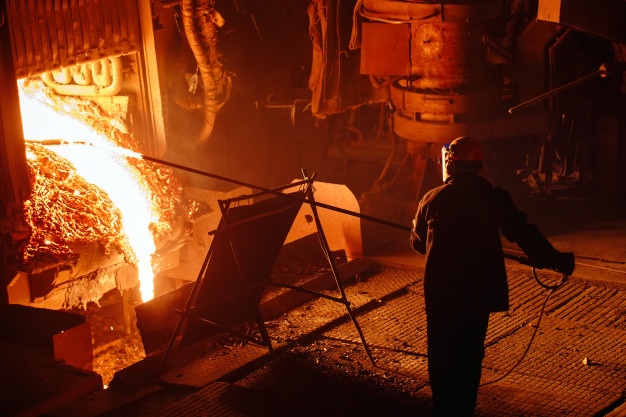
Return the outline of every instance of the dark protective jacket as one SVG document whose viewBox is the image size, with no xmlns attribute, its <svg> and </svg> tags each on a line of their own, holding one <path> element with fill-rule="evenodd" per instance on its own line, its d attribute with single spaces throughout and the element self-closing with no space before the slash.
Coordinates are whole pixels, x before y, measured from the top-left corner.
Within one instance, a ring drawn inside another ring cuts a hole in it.
<svg viewBox="0 0 626 417">
<path fill-rule="evenodd" d="M 487 312 L 504 311 L 509 308 L 507 278 L 501 241 L 501 234 L 509 241 L 518 245 L 525 253 L 533 264 L 540 268 L 551 265 L 558 253 L 536 227 L 527 223 L 527 216 L 517 208 L 508 192 L 494 186 L 482 177 L 474 173 L 461 173 L 447 179 L 445 184 L 427 192 L 419 203 L 410 240 L 414 250 L 426 255 L 424 281 L 425 300 L 427 313 L 432 311 L 463 312 Z"/>
</svg>

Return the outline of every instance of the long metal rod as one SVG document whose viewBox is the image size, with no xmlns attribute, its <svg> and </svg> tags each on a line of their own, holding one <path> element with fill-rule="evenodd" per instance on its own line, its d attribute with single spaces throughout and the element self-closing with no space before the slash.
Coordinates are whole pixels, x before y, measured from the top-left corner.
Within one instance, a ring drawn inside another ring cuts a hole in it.
<svg viewBox="0 0 626 417">
<path fill-rule="evenodd" d="M 600 76 L 601 77 L 606 77 L 607 73 L 607 68 L 603 65 L 596 71 L 581 77 L 575 80 L 555 88 L 517 105 L 512 107 L 508 111 L 508 113 L 511 114 L 521 109 L 532 105 L 536 103 L 551 97 L 585 82 Z"/>
<path fill-rule="evenodd" d="M 372 364 L 372 365 L 376 367 L 376 363 L 367 343 L 363 332 L 359 324 L 347 298 L 339 272 L 332 258 L 330 248 L 326 239 L 316 207 L 312 204 L 311 208 L 317 228 L 318 236 L 320 244 L 330 266 L 342 299 L 348 314 L 352 321 L 357 331 L 366 353 Z M 314 199 L 312 187 L 309 187 L 306 192 L 307 199 L 314 202 Z M 309 178 L 305 170 L 303 170 L 304 178 Z M 314 176 L 310 178 L 312 183 Z"/>
<path fill-rule="evenodd" d="M 533 266 L 532 262 L 528 258 L 524 256 L 524 252 L 510 249 L 504 249 L 504 257 L 510 259 L 515 260 L 522 264 L 529 266 Z M 626 274 L 626 271 L 616 269 L 612 268 L 608 268 L 581 262 L 576 261 L 575 264 L 577 266 L 583 266 L 600 270 L 622 274 Z M 586 257 L 575 255 L 580 258 L 584 258 Z M 620 261 L 612 261 L 617 263 Z M 520 254 L 522 255 L 515 255 Z"/>
<path fill-rule="evenodd" d="M 271 282 L 267 284 L 277 287 L 285 288 L 297 291 L 302 292 L 323 298 L 336 302 L 344 304 L 349 304 L 349 302 L 341 298 L 328 295 L 315 290 L 311 290 L 301 286 L 284 283 L 278 282 Z"/>
<path fill-rule="evenodd" d="M 408 231 L 412 230 L 410 226 L 389 221 L 338 207 L 315 201 L 311 201 L 305 198 L 301 198 L 272 189 L 253 184 L 248 183 L 235 179 L 222 176 L 175 163 L 141 154 L 141 158 L 145 160 L 190 172 L 203 176 L 250 188 L 272 194 L 288 198 L 308 204 L 312 206 L 323 208 L 371 221 Z"/>
<path fill-rule="evenodd" d="M 242 186 L 291 199 L 305 203 L 313 206 L 327 209 L 396 228 L 407 231 L 412 231 L 411 226 L 393 222 L 334 206 L 283 193 L 279 191 L 235 179 L 222 176 L 179 164 L 145 155 L 139 154 L 142 159 L 163 165 L 197 174 L 203 176 Z M 597 269 L 605 270 L 613 272 L 626 273 L 626 272 L 598 266 L 576 262 L 577 265 L 585 266 Z M 525 260 L 518 257 L 510 257 L 524 264 Z M 599 74 L 593 73 L 594 77 Z"/>
</svg>

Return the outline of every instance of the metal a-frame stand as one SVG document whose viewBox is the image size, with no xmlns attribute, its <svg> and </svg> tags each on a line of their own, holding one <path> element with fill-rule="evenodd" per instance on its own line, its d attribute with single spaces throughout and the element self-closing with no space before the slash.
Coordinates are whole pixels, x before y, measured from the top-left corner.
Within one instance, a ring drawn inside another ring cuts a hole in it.
<svg viewBox="0 0 626 417">
<path fill-rule="evenodd" d="M 166 349 L 156 376 L 158 380 L 176 345 L 181 346 L 192 343 L 218 331 L 226 332 L 256 344 L 267 347 L 270 353 L 274 352 L 270 337 L 261 314 L 259 303 L 265 287 L 271 285 L 283 287 L 312 294 L 344 305 L 357 331 L 371 363 L 375 366 L 373 357 L 347 298 L 339 271 L 335 264 L 319 218 L 314 198 L 313 179 L 304 173 L 305 179 L 270 190 L 219 201 L 222 216 L 210 247 L 193 287 Z M 320 245 L 332 271 L 340 296 L 336 297 L 299 286 L 272 281 L 270 276 L 277 257 L 296 216 L 303 203 L 310 205 L 315 222 Z M 241 324 L 256 322 L 260 338 L 234 330 Z M 250 205 L 236 205 L 241 201 L 264 197 L 269 194 L 274 196 Z M 261 234 L 263 245 L 256 245 L 252 236 Z M 290 188 L 298 191 L 286 193 Z"/>
</svg>

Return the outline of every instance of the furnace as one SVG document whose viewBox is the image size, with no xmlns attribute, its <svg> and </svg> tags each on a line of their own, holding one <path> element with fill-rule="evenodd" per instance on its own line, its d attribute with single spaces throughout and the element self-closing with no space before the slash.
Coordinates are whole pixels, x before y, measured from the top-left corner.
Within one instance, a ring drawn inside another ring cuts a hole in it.
<svg viewBox="0 0 626 417">
<path fill-rule="evenodd" d="M 143 0 L 42 1 L 0 0 L 0 212 L 2 302 L 83 314 L 106 310 L 117 320 L 107 328 L 119 339 L 138 338 L 134 324 L 134 306 L 187 285 L 196 278 L 219 218 L 216 201 L 253 191 L 154 162 L 161 159 L 269 188 L 292 181 L 303 167 L 318 173 L 319 189 L 334 203 L 399 224 L 410 224 L 419 196 L 440 181 L 439 157 L 442 145 L 458 136 L 473 135 L 485 142 L 487 169 L 496 181 L 527 193 L 594 192 L 603 200 L 614 202 L 624 199 L 624 72 L 624 28 L 611 22 L 625 20 L 623 2 L 606 0 L 575 6 L 557 1 L 527 1 L 281 0 L 277 1 Z M 384 225 L 335 216 L 326 230 L 335 244 L 353 258 L 363 257 L 372 242 L 402 240 Z M 44 118 L 47 108 L 89 128 L 75 137 L 58 129 L 62 123 Z M 86 172 L 107 158 L 100 179 L 113 180 L 110 187 L 94 182 Z M 117 342 L 94 336 L 96 357 Z M 305 214 L 296 226 L 298 237 L 310 232 Z M 26 124 L 28 96 L 39 106 Z M 599 26 L 590 20 L 603 15 L 610 24 Z M 126 212 L 141 209 L 133 221 Z M 93 315 L 100 329 L 108 326 Z M 139 228 L 136 241 L 130 227 Z M 572 82 L 565 92 L 556 89 Z"/>
</svg>

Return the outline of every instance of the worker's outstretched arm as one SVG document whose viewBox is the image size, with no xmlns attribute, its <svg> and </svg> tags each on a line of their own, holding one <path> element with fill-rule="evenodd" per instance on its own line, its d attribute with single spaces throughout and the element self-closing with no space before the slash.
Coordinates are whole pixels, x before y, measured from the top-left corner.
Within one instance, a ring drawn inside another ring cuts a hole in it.
<svg viewBox="0 0 626 417">
<path fill-rule="evenodd" d="M 575 258 L 573 253 L 569 252 L 561 252 L 555 249 L 545 236 L 543 235 L 535 225 L 529 224 L 526 214 L 518 210 L 511 198 L 509 193 L 499 188 L 494 188 L 494 196 L 498 209 L 501 231 L 505 238 L 511 242 L 517 244 L 528 257 L 532 264 L 536 267 L 542 269 L 548 268 L 567 275 L 571 275 L 575 267 Z"/>
</svg>

